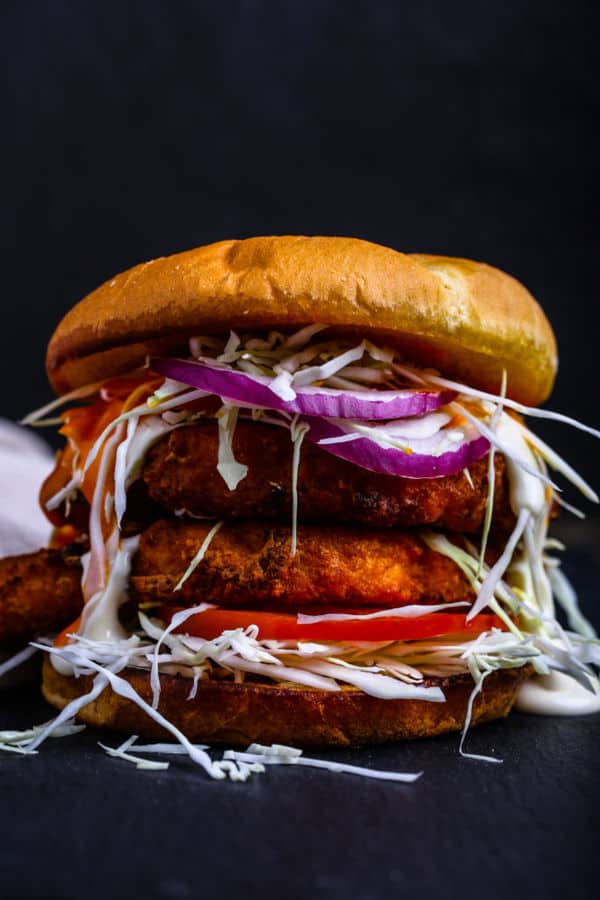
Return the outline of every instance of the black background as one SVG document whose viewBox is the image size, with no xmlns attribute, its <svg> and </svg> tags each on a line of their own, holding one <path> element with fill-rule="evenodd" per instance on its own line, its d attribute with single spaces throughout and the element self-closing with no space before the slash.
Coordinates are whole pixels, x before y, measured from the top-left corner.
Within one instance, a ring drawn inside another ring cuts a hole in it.
<svg viewBox="0 0 600 900">
<path fill-rule="evenodd" d="M 263 233 L 321 233 L 359 236 L 407 251 L 419 250 L 482 259 L 515 274 L 539 297 L 558 333 L 562 369 L 551 405 L 598 425 L 596 389 L 599 334 L 596 209 L 591 197 L 597 176 L 598 69 L 591 67 L 598 37 L 598 5 L 577 0 L 389 2 L 285 2 L 23 2 L 2 3 L 1 50 L 7 73 L 3 83 L 1 161 L 2 336 L 0 357 L 1 415 L 17 417 L 49 398 L 42 360 L 49 335 L 63 313 L 96 284 L 139 261 L 214 240 Z M 2 760 L 4 827 L 1 859 L 10 896 L 211 896 L 344 897 L 433 896 L 594 896 L 597 782 L 592 779 L 598 720 L 533 720 L 517 716 L 475 734 L 472 749 L 501 752 L 507 761 L 502 768 L 456 760 L 456 739 L 352 756 L 353 761 L 407 768 L 425 766 L 427 780 L 407 790 L 315 774 L 277 772 L 250 786 L 210 786 L 193 774 L 140 774 L 97 754 L 92 735 L 72 754 L 57 745 L 33 760 Z M 593 440 L 564 429 L 539 427 L 597 485 L 597 451 Z M 579 584 L 596 594 L 597 531 L 580 532 Z M 21 714 L 24 727 L 39 710 L 30 698 Z M 4 706 L 5 725 L 16 724 L 15 699 Z"/>
<path fill-rule="evenodd" d="M 3 332 L 1 362 L 2 414 L 17 417 L 49 397 L 42 361 L 47 340 L 63 312 L 95 285 L 137 262 L 214 240 L 264 233 L 316 233 L 354 235 L 402 249 L 460 255 L 491 262 L 520 278 L 542 302 L 558 333 L 562 366 L 552 405 L 598 425 L 596 359 L 599 332 L 595 209 L 589 196 L 596 178 L 598 144 L 593 126 L 598 114 L 598 70 L 591 68 L 598 35 L 598 4 L 557 0 L 339 2 L 316 0 L 104 3 L 26 0 L 3 4 L 2 57 L 7 66 L 2 103 L 2 180 Z M 557 428 L 540 429 L 590 477 L 595 475 L 594 443 Z"/>
</svg>

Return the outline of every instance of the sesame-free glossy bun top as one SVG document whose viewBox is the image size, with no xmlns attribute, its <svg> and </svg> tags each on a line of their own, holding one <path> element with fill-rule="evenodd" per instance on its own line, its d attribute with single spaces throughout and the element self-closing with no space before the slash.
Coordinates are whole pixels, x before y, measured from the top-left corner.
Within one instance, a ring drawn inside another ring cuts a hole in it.
<svg viewBox="0 0 600 900">
<path fill-rule="evenodd" d="M 443 374 L 482 389 L 499 390 L 503 368 L 508 372 L 508 396 L 532 406 L 545 400 L 551 391 L 557 366 L 556 342 L 547 318 L 533 297 L 516 279 L 488 265 L 463 259 L 420 254 L 406 254 L 356 238 L 277 236 L 224 241 L 144 263 L 110 279 L 78 303 L 61 321 L 48 346 L 47 367 L 51 383 L 58 393 L 138 367 L 150 352 L 183 352 L 187 338 L 196 334 L 268 328 L 293 329 L 315 322 L 332 325 L 341 334 L 361 335 L 396 346 L 409 361 L 438 369 Z"/>
</svg>

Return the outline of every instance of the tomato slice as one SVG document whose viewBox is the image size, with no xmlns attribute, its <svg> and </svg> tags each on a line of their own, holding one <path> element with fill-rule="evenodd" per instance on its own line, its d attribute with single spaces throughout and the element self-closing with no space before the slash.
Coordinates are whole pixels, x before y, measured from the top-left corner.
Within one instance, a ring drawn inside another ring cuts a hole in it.
<svg viewBox="0 0 600 900">
<path fill-rule="evenodd" d="M 497 616 L 490 614 L 481 614 L 466 622 L 466 614 L 438 612 L 413 618 L 402 618 L 393 616 L 364 620 L 332 620 L 300 625 L 295 615 L 280 613 L 213 608 L 192 616 L 174 631 L 213 640 L 226 630 L 255 625 L 259 628 L 259 638 L 265 640 L 298 640 L 302 639 L 344 641 L 379 641 L 412 640 L 457 633 L 478 634 L 493 627 L 505 630 L 505 625 Z M 180 607 L 164 606 L 161 611 L 162 618 L 169 623 L 174 613 L 181 611 Z"/>
<path fill-rule="evenodd" d="M 56 636 L 53 642 L 53 646 L 60 647 L 65 646 L 70 643 L 68 636 L 70 634 L 77 633 L 81 624 L 81 614 L 76 620 L 66 627 Z"/>
</svg>

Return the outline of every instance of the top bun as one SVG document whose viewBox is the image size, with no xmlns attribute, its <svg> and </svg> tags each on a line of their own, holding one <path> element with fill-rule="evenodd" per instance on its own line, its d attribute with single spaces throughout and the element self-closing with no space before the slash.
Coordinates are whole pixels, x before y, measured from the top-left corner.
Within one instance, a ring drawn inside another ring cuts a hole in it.
<svg viewBox="0 0 600 900">
<path fill-rule="evenodd" d="M 437 369 L 445 375 L 484 390 L 498 391 L 506 368 L 509 397 L 533 406 L 545 400 L 551 391 L 558 362 L 554 334 L 540 306 L 516 279 L 490 266 L 462 259 L 420 254 L 407 255 L 357 238 L 278 236 L 224 241 L 138 265 L 108 281 L 79 302 L 61 321 L 48 346 L 47 369 L 52 386 L 60 393 L 138 367 L 149 353 L 181 351 L 190 335 L 274 327 L 295 329 L 314 322 L 333 325 L 339 333 L 360 334 L 396 346 L 410 361 Z"/>
</svg>

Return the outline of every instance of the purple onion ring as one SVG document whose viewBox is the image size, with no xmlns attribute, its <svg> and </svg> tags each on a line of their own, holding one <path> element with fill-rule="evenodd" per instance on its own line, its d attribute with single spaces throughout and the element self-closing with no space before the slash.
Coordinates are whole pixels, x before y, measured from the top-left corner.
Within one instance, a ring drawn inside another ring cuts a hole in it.
<svg viewBox="0 0 600 900">
<path fill-rule="evenodd" d="M 419 387 L 395 391 L 381 390 L 350 391 L 319 387 L 295 387 L 296 395 L 295 400 L 285 401 L 270 389 L 270 377 L 256 376 L 200 362 L 173 358 L 157 358 L 152 360 L 151 367 L 156 372 L 170 378 L 217 395 L 223 399 L 244 405 L 271 409 L 296 414 L 360 420 L 385 420 L 422 415 L 431 412 L 452 401 L 456 396 L 456 391 Z"/>
<path fill-rule="evenodd" d="M 386 449 L 368 438 L 362 436 L 350 441 L 333 444 L 319 444 L 321 449 L 366 469 L 379 473 L 408 478 L 438 478 L 456 474 L 472 463 L 484 457 L 489 449 L 489 443 L 485 437 L 478 435 L 473 438 L 467 438 L 454 449 L 437 456 L 406 452 L 393 448 Z M 329 438 L 341 436 L 348 433 L 338 425 L 319 418 L 308 418 L 304 420 L 311 426 L 305 437 L 313 443 Z"/>
</svg>

